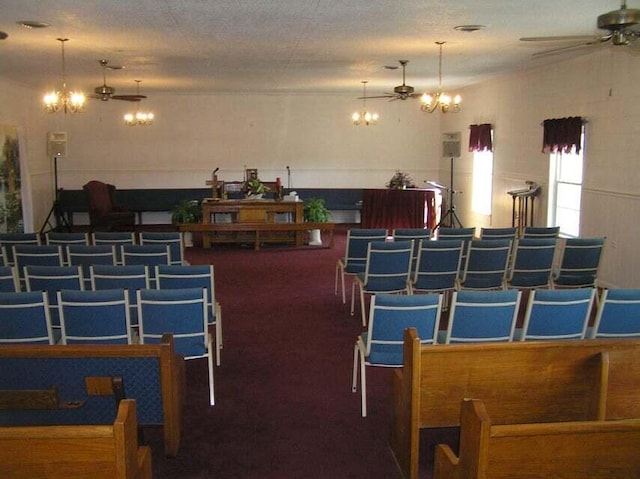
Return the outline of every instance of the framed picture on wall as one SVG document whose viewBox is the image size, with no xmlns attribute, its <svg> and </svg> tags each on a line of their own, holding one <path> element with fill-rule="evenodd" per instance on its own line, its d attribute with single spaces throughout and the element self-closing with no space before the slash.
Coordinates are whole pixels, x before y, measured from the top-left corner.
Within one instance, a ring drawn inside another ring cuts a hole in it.
<svg viewBox="0 0 640 479">
<path fill-rule="evenodd" d="M 245 174 L 246 180 L 248 181 L 254 179 L 258 179 L 258 170 L 256 169 L 246 169 Z"/>
</svg>

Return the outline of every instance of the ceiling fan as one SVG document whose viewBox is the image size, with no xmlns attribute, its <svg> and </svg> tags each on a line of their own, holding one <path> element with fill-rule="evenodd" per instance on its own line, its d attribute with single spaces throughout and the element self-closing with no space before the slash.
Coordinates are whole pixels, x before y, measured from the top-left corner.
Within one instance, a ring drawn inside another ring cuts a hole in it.
<svg viewBox="0 0 640 479">
<path fill-rule="evenodd" d="M 406 79 L 405 70 L 409 60 L 398 60 L 402 68 L 402 76 L 403 80 L 402 84 L 395 87 L 393 93 L 387 92 L 383 95 L 376 96 L 360 97 L 357 99 L 369 99 L 388 98 L 392 101 L 397 100 L 405 100 L 409 98 L 416 98 L 422 95 L 418 93 L 414 93 L 414 89 L 411 85 L 406 85 Z M 393 66 L 384 66 L 388 69 L 396 69 L 399 67 Z"/>
<path fill-rule="evenodd" d="M 640 36 L 640 9 L 629 9 L 626 4 L 626 0 L 622 0 L 620 9 L 611 11 L 597 16 L 597 28 L 603 30 L 607 30 L 608 33 L 598 36 L 560 36 L 538 37 L 526 37 L 520 38 L 521 41 L 532 42 L 557 42 L 565 41 L 578 42 L 570 45 L 534 53 L 533 56 L 538 56 L 559 53 L 565 51 L 591 46 L 598 45 L 611 41 L 613 45 L 621 46 L 632 45 Z M 640 45 L 639 41 L 634 47 Z"/>
<path fill-rule="evenodd" d="M 121 66 L 108 65 L 108 60 L 102 59 L 98 61 L 102 68 L 103 72 L 103 84 L 94 89 L 94 94 L 90 97 L 106 101 L 112 99 L 116 100 L 133 101 L 139 101 L 143 99 L 147 97 L 139 94 L 133 95 L 115 95 L 116 89 L 106 84 L 106 73 L 107 69 L 112 70 L 119 70 L 125 68 Z"/>
</svg>

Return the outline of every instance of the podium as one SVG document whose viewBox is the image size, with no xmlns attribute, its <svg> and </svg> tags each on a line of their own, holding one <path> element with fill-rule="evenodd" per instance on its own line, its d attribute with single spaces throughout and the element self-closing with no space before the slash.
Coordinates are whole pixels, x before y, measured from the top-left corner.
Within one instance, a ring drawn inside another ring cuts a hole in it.
<svg viewBox="0 0 640 479">
<path fill-rule="evenodd" d="M 535 182 L 527 181 L 528 188 L 526 188 L 508 191 L 507 193 L 512 196 L 512 227 L 516 227 L 519 237 L 526 226 L 533 226 L 534 210 L 534 204 L 535 198 L 541 193 L 541 187 L 536 184 Z"/>
</svg>

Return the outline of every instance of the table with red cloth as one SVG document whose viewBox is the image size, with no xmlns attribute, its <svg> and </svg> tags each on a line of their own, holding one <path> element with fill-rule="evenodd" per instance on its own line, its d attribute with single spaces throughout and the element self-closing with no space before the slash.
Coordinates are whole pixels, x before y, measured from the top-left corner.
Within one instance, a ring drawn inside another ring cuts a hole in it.
<svg viewBox="0 0 640 479">
<path fill-rule="evenodd" d="M 364 189 L 361 218 L 361 228 L 386 228 L 390 234 L 394 228 L 429 228 L 434 229 L 436 225 L 436 190 L 428 189 Z"/>
</svg>

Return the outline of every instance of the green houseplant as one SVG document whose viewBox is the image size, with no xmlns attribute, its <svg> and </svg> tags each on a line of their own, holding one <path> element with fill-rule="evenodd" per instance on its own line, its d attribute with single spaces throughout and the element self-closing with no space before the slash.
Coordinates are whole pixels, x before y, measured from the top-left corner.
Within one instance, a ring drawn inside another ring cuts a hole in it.
<svg viewBox="0 0 640 479">
<path fill-rule="evenodd" d="M 253 178 L 247 181 L 247 196 L 258 196 L 262 195 L 270 189 L 262 183 L 260 179 L 256 178 Z"/>
<path fill-rule="evenodd" d="M 331 212 L 326 208 L 324 199 L 320 198 L 311 198 L 304 201 L 303 210 L 303 214 L 305 222 L 321 223 L 328 222 L 331 215 Z M 310 232 L 310 238 L 309 245 L 322 245 L 321 233 L 319 229 L 312 229 Z"/>
<path fill-rule="evenodd" d="M 173 224 L 188 223 L 197 223 L 201 221 L 202 215 L 201 203 L 197 200 L 182 200 L 171 209 L 171 219 Z"/>
</svg>

